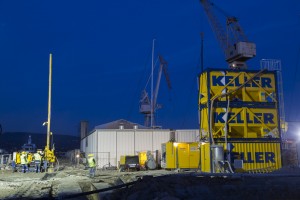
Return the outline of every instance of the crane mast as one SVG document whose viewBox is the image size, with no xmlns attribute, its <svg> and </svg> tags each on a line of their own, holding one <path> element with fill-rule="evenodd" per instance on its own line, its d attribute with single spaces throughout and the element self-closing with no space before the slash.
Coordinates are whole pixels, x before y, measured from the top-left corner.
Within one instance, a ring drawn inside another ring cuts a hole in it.
<svg viewBox="0 0 300 200">
<path fill-rule="evenodd" d="M 171 84 L 167 68 L 168 64 L 164 59 L 162 56 L 159 56 L 160 65 L 157 76 L 155 88 L 153 96 L 152 104 L 151 101 L 146 90 L 143 90 L 142 93 L 140 101 L 140 113 L 144 114 L 145 118 L 144 125 L 147 127 L 149 127 L 150 123 L 150 121 L 152 121 L 152 125 L 154 128 L 155 124 L 155 114 L 156 110 L 161 108 L 161 105 L 157 104 L 157 99 L 160 85 L 161 77 L 162 73 L 164 73 L 167 83 L 169 89 L 171 89 Z"/>
<path fill-rule="evenodd" d="M 247 69 L 246 61 L 256 56 L 256 47 L 255 43 L 249 42 L 241 26 L 240 26 L 237 18 L 226 14 L 226 27 L 225 29 L 218 19 L 213 9 L 221 10 L 215 6 L 210 0 L 200 0 L 201 5 L 202 5 L 207 16 L 212 29 L 225 55 L 225 59 L 228 64 L 230 68 L 239 69 Z"/>
</svg>

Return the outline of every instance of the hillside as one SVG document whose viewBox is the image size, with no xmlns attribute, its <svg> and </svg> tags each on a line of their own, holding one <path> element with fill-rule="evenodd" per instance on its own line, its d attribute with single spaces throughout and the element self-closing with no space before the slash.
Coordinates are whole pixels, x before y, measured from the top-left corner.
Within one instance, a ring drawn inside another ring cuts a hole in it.
<svg viewBox="0 0 300 200">
<path fill-rule="evenodd" d="M 4 132 L 0 137 L 0 149 L 4 149 L 9 152 L 20 150 L 22 145 L 28 142 L 29 135 L 31 135 L 32 143 L 35 144 L 38 149 L 44 149 L 44 148 L 46 144 L 46 133 L 44 134 L 33 133 L 23 132 Z M 65 135 L 54 135 L 53 139 L 55 146 L 55 150 L 58 152 L 65 152 L 69 150 L 76 149 L 80 149 L 80 138 L 75 136 Z"/>
</svg>

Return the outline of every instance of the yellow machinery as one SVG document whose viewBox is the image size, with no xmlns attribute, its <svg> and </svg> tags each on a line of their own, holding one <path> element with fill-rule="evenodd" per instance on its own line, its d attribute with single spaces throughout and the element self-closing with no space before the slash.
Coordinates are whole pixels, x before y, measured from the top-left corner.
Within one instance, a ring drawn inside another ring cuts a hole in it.
<svg viewBox="0 0 300 200">
<path fill-rule="evenodd" d="M 240 26 L 236 17 L 226 16 L 226 30 L 222 25 L 215 14 L 216 7 L 208 0 L 201 0 L 200 2 L 204 9 L 213 30 L 225 54 L 225 59 L 228 63 L 231 69 L 207 69 L 200 74 L 199 79 L 199 97 L 198 101 L 200 117 L 200 146 L 201 158 L 200 167 L 202 172 L 232 172 L 238 169 L 242 171 L 261 171 L 266 172 L 275 170 L 281 168 L 281 131 L 280 122 L 276 72 L 264 69 L 259 71 L 255 70 L 247 70 L 246 61 L 252 58 L 256 55 L 256 45 L 248 41 L 246 36 Z"/>
<path fill-rule="evenodd" d="M 139 162 L 140 166 L 146 169 L 154 170 L 155 169 L 159 166 L 157 166 L 157 162 L 154 158 L 153 153 L 152 155 L 151 151 L 142 151 L 138 153 L 139 158 Z"/>
<path fill-rule="evenodd" d="M 232 172 L 236 170 L 245 171 L 258 171 L 269 172 L 281 168 L 281 148 L 280 127 L 275 72 L 267 71 L 241 71 L 213 69 L 209 69 L 200 75 L 199 82 L 200 131 L 201 171 L 206 172 Z"/>
<path fill-rule="evenodd" d="M 140 151 L 142 152 L 138 152 L 139 160 L 139 164 L 143 167 L 145 167 L 145 164 L 147 160 L 147 151 Z"/>
<path fill-rule="evenodd" d="M 199 168 L 200 156 L 200 152 L 199 148 L 198 143 L 194 142 L 195 143 L 184 143 L 168 142 L 163 144 L 162 145 L 162 159 L 161 164 L 162 168 L 169 169 L 197 169 Z"/>
<path fill-rule="evenodd" d="M 53 171 L 52 168 L 54 167 L 54 163 L 57 161 L 54 152 L 54 147 L 50 148 L 50 137 L 52 134 L 51 130 L 50 132 L 51 116 L 51 96 L 52 76 L 52 54 L 50 54 L 49 63 L 49 81 L 48 108 L 48 118 L 47 122 L 45 122 L 42 124 L 47 126 L 47 141 L 44 151 L 38 150 L 38 152 L 40 151 L 42 155 L 44 164 L 44 167 L 48 168 L 50 170 L 48 171 Z M 16 165 L 19 165 L 21 162 L 20 156 L 22 152 L 14 152 L 13 155 L 13 161 L 14 159 Z M 32 159 L 34 152 L 32 152 L 24 151 L 28 153 L 27 155 L 28 155 L 27 159 L 29 164 L 31 163 L 33 158 Z M 47 164 L 46 166 L 45 164 L 46 162 Z"/>
<path fill-rule="evenodd" d="M 200 146 L 201 146 L 201 161 L 200 163 L 201 167 L 201 171 L 206 172 L 231 172 L 235 171 L 246 172 L 269 172 L 280 169 L 282 165 L 281 156 L 280 142 L 273 140 L 248 140 L 250 141 L 236 139 L 238 140 L 231 140 L 226 150 L 226 143 L 223 141 L 219 141 L 213 145 L 208 142 L 202 142 Z"/>
<path fill-rule="evenodd" d="M 120 172 L 131 170 L 134 170 L 139 171 L 140 169 L 140 165 L 139 156 L 137 155 L 122 155 L 124 156 L 120 156 L 119 169 Z"/>
</svg>

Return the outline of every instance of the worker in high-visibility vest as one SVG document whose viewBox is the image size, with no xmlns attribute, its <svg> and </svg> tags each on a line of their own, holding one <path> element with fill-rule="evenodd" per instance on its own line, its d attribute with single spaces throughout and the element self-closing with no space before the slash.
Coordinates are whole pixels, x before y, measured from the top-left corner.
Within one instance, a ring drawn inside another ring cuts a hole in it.
<svg viewBox="0 0 300 200">
<path fill-rule="evenodd" d="M 23 151 L 20 157 L 21 160 L 22 170 L 23 173 L 28 172 L 28 161 L 27 156 L 28 156 L 26 152 Z"/>
<path fill-rule="evenodd" d="M 88 164 L 90 169 L 89 173 L 90 177 L 94 177 L 95 175 L 96 166 L 96 162 L 94 158 L 94 155 L 93 154 L 89 154 L 88 157 Z"/>
<path fill-rule="evenodd" d="M 35 152 L 37 153 L 34 153 L 34 155 L 35 169 L 36 173 L 39 173 L 41 168 L 41 160 L 42 158 L 39 152 Z"/>
</svg>

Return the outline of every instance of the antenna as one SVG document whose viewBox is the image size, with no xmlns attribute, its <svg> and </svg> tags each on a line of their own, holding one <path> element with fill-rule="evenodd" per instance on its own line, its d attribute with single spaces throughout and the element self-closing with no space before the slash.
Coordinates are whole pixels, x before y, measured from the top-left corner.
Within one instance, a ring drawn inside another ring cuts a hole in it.
<svg viewBox="0 0 300 200">
<path fill-rule="evenodd" d="M 151 112 L 150 116 L 151 114 L 151 120 L 150 118 L 151 122 L 150 123 L 151 127 L 153 127 L 153 118 L 154 110 L 153 95 L 153 79 L 154 63 L 154 53 L 155 39 L 153 39 L 152 46 L 152 64 L 151 79 Z"/>
</svg>

